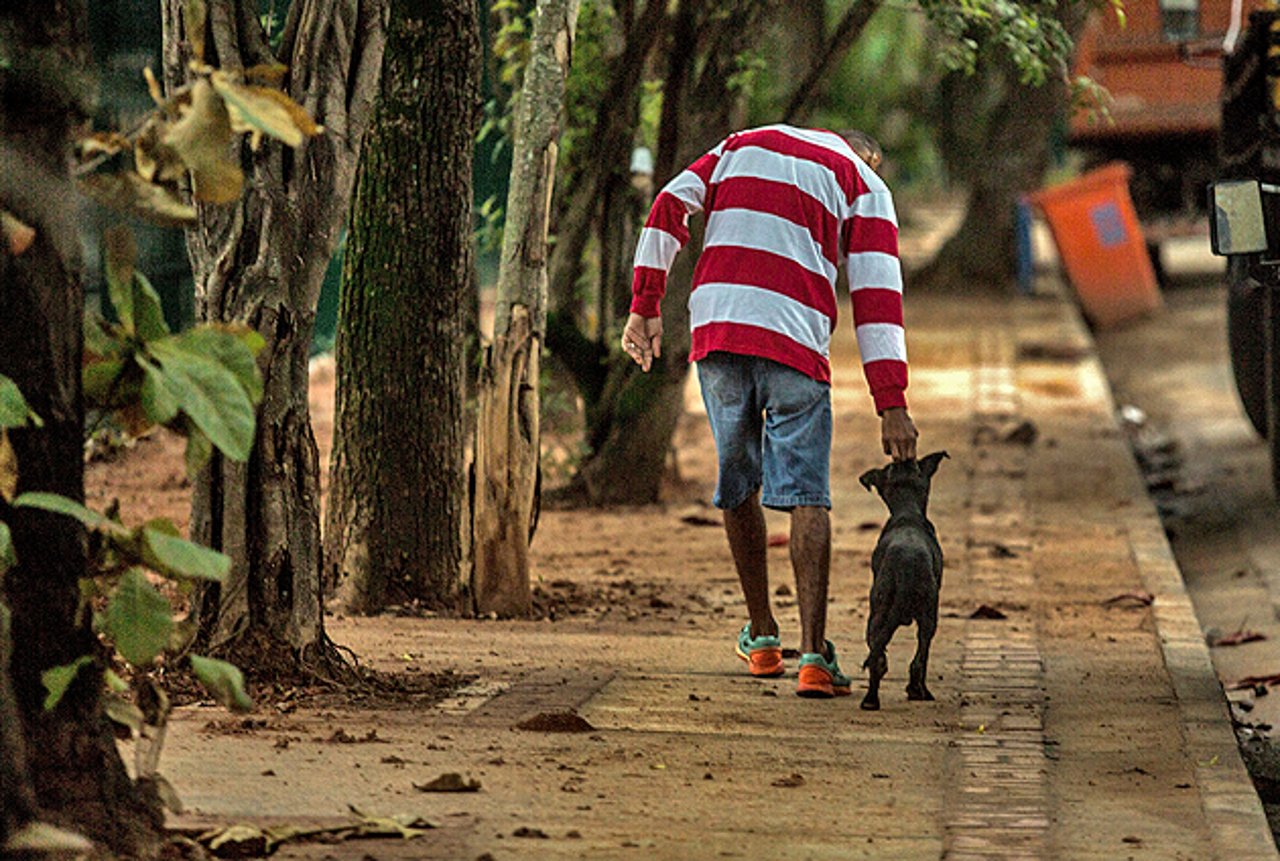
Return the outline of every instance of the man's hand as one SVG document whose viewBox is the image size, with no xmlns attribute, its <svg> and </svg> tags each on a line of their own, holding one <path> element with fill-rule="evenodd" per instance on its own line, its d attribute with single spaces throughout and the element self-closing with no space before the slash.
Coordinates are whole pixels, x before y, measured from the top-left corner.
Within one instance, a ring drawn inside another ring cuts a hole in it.
<svg viewBox="0 0 1280 861">
<path fill-rule="evenodd" d="M 653 359 L 661 357 L 661 341 L 663 326 L 661 317 L 647 318 L 631 312 L 622 335 L 622 348 L 646 373 L 651 369 Z"/>
<path fill-rule="evenodd" d="M 884 410 L 882 414 L 882 426 L 881 430 L 884 453 L 890 456 L 896 461 L 914 459 L 916 455 L 918 433 L 905 407 L 896 407 Z"/>
</svg>

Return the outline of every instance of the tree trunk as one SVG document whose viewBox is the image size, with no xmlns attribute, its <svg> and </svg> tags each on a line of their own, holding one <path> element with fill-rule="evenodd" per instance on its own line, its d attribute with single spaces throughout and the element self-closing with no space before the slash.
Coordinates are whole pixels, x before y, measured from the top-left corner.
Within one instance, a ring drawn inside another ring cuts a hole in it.
<svg viewBox="0 0 1280 861">
<path fill-rule="evenodd" d="M 539 0 L 518 114 L 495 313 L 495 338 L 480 380 L 475 468 L 474 555 L 473 587 L 477 611 L 508 616 L 527 615 L 530 605 L 528 545 L 531 536 L 539 477 L 539 360 L 546 329 L 547 275 L 547 229 L 563 103 L 579 0 Z"/>
<path fill-rule="evenodd" d="M 267 141 L 255 152 L 244 149 L 248 188 L 240 201 L 227 207 L 200 206 L 200 225 L 187 233 L 195 277 L 198 320 L 213 322 L 246 322 L 267 342 L 259 357 L 266 392 L 258 409 L 255 445 L 248 464 L 235 463 L 216 453 L 197 480 L 193 494 L 192 539 L 230 555 L 234 566 L 226 584 L 203 589 L 193 602 L 200 627 L 199 649 L 229 655 L 262 672 L 287 672 L 334 657 L 323 630 L 320 581 L 321 561 L 317 451 L 311 428 L 307 399 L 309 350 L 319 288 L 345 216 L 363 133 L 371 114 L 381 67 L 385 0 L 296 0 L 289 8 L 279 59 L 290 68 L 284 89 L 325 127 L 324 133 L 291 150 Z M 253 0 L 210 0 L 205 61 L 222 68 L 240 68 L 272 60 Z M 185 76 L 191 42 L 183 28 L 184 0 L 164 0 L 166 78 L 172 86 Z"/>
<path fill-rule="evenodd" d="M 337 397 L 334 452 L 326 528 L 326 563 L 339 581 L 344 604 L 354 612 L 375 612 L 390 602 L 419 601 L 436 609 L 458 609 L 470 516 L 465 468 L 464 354 L 472 286 L 472 154 L 479 110 L 479 34 L 475 0 L 392 0 L 378 107 L 361 159 L 349 232 L 337 340 Z"/>
<path fill-rule="evenodd" d="M 600 216 L 604 185 L 620 176 L 629 183 L 629 158 L 634 139 L 645 61 L 668 25 L 665 0 L 653 0 L 646 3 L 641 15 L 624 28 L 625 47 L 610 60 L 605 74 L 609 82 L 596 106 L 593 127 L 579 173 L 565 188 L 557 209 L 556 242 L 550 257 L 549 305 L 551 313 L 571 322 L 579 311 L 575 287 L 582 270 L 582 257 Z M 573 368 L 577 357 L 565 354 L 549 343 L 555 354 Z M 627 6 L 618 11 L 625 20 L 632 10 Z"/>
<path fill-rule="evenodd" d="M 594 504 L 647 504 L 658 500 L 674 427 L 682 413 L 691 339 L 688 304 L 694 266 L 702 245 L 701 218 L 692 228 L 690 241 L 673 264 L 663 305 L 663 354 L 646 375 L 622 355 L 611 366 L 602 397 L 588 415 L 588 441 L 593 453 L 583 464 L 566 496 L 585 499 Z M 682 0 L 675 22 L 655 179 L 662 183 L 729 134 L 734 97 L 727 87 L 739 54 L 751 44 L 757 20 L 768 12 L 768 4 L 742 0 L 726 9 L 722 6 L 700 23 L 697 2 Z M 709 46 L 699 74 L 694 49 L 701 41 Z M 734 21 L 734 27 L 720 27 L 711 39 L 704 34 L 723 20 Z"/>
<path fill-rule="evenodd" d="M 0 26 L 9 60 L 0 70 L 0 205 L 36 230 L 36 242 L 18 258 L 0 248 L 0 304 L 5 320 L 0 327 L 0 373 L 14 379 L 45 426 L 9 431 L 19 470 L 18 492 L 49 491 L 83 501 L 83 410 L 80 379 L 84 295 L 80 278 L 75 215 L 77 195 L 68 178 L 70 133 L 82 118 L 85 9 L 82 2 L 43 3 L 32 0 L 11 0 L 0 7 Z M 24 775 L 16 761 L 4 765 L 4 820 L 29 817 L 34 801 L 50 819 L 79 828 L 126 858 L 150 857 L 158 846 L 159 810 L 145 802 L 126 773 L 101 707 L 101 650 L 85 616 L 79 613 L 79 581 L 87 572 L 85 531 L 65 517 L 28 509 L 12 509 L 0 498 L 0 519 L 10 524 L 18 564 L 3 577 L 4 601 L 12 611 L 12 656 L 7 665 L 14 697 L 0 719 L 8 736 L 14 704 L 21 722 L 27 765 Z M 41 672 L 88 654 L 94 656 L 56 708 L 45 712 Z"/>
<path fill-rule="evenodd" d="M 946 291 L 1005 290 L 1012 286 L 1016 277 L 1015 216 L 1019 195 L 1038 188 L 1050 163 L 1050 131 L 1067 107 L 1067 87 L 1064 75 L 1052 76 L 1040 87 L 1021 85 L 1007 60 L 994 73 L 995 80 L 1003 79 L 1003 98 L 990 109 L 980 142 L 955 159 L 957 169 L 971 183 L 964 220 L 927 266 L 911 280 L 912 289 Z M 990 88 L 977 85 L 981 78 L 955 82 L 949 89 L 962 94 L 962 100 L 979 105 L 989 98 Z M 1080 10 L 1063 3 L 1056 13 L 1065 24 L 1072 39 L 1076 39 L 1085 18 Z M 948 99 L 941 109 L 954 120 L 972 113 Z M 962 124 L 950 137 L 957 142 L 965 139 L 967 131 Z M 994 75 L 988 71 L 985 78 L 990 82 Z"/>
</svg>

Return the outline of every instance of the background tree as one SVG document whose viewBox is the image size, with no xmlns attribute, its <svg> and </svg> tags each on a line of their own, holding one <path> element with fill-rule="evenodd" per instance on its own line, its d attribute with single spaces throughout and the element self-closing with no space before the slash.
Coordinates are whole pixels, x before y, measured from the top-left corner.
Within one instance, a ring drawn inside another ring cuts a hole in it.
<svg viewBox="0 0 1280 861">
<path fill-rule="evenodd" d="M 1016 57 L 986 47 L 975 71 L 957 70 L 946 76 L 937 91 L 938 98 L 931 113 L 937 120 L 944 159 L 955 180 L 968 189 L 965 217 L 923 271 L 911 279 L 911 288 L 962 291 L 1009 289 L 1015 278 L 1015 212 L 1019 196 L 1039 187 L 1051 162 L 1051 137 L 1054 126 L 1062 121 L 1071 106 L 1073 86 L 1064 73 L 1046 74 L 1019 65 Z M 1065 53 L 1078 35 L 1092 4 L 1064 3 L 1045 11 L 1058 26 L 1067 46 L 1054 49 Z"/>
<path fill-rule="evenodd" d="M 13 448 L 0 457 L 0 486 L 14 461 L 22 466 L 16 484 L 0 492 L 0 519 L 10 524 L 17 564 L 4 575 L 4 598 L 12 612 L 12 640 L 22 651 L 8 665 L 25 744 L 32 792 L 5 786 L 6 811 L 11 798 L 26 806 L 33 801 L 54 821 L 75 825 L 127 857 L 147 858 L 158 846 L 159 806 L 143 797 L 126 773 L 100 702 L 101 686 L 84 673 L 53 712 L 45 712 L 42 671 L 96 652 L 96 638 L 85 620 L 79 619 L 79 581 L 86 573 L 86 535 L 55 514 L 8 506 L 15 492 L 45 491 L 83 500 L 83 412 L 80 377 L 84 299 L 74 218 L 77 197 L 69 178 L 71 130 L 83 118 L 82 101 L 88 91 L 85 73 L 85 5 L 74 0 L 53 3 L 13 0 L 0 6 L 0 148 L 0 207 L 34 229 L 34 243 L 16 257 L 7 243 L 0 245 L 0 303 L 6 319 L 0 330 L 0 373 L 12 378 L 44 422 L 43 428 L 14 428 L 7 434 Z"/>
<path fill-rule="evenodd" d="M 200 207 L 200 225 L 187 233 L 195 278 L 198 321 L 245 322 L 261 334 L 266 344 L 258 358 L 264 382 L 252 458 L 242 465 L 215 453 L 194 484 L 191 538 L 228 554 L 234 563 L 228 584 L 206 588 L 194 607 L 201 626 L 200 649 L 226 655 L 258 670 L 322 669 L 337 658 L 323 631 L 317 451 L 308 410 L 308 362 L 318 291 L 345 217 L 363 135 L 371 119 L 382 62 L 386 0 L 296 0 L 290 4 L 282 31 L 268 32 L 254 0 L 209 0 L 207 18 L 188 18 L 189 0 L 163 0 L 165 77 L 171 88 L 187 79 L 193 57 L 227 70 L 284 64 L 280 74 L 284 91 L 310 112 L 326 131 L 292 151 L 269 141 L 254 149 L 245 144 L 240 157 L 248 172 L 247 193 L 230 207 Z"/>
<path fill-rule="evenodd" d="M 474 298 L 471 221 L 473 148 L 479 114 L 479 33 L 475 0 L 392 0 L 376 113 L 360 162 L 348 236 L 336 347 L 337 389 L 334 448 L 325 533 L 326 563 L 349 609 L 372 613 L 388 603 L 419 600 L 434 608 L 456 608 L 463 578 L 470 513 L 464 457 L 466 448 L 464 356 Z"/>
<path fill-rule="evenodd" d="M 486 355 L 479 382 L 475 469 L 473 590 L 477 610 L 507 616 L 526 615 L 530 608 L 528 544 L 534 527 L 540 471 L 540 361 L 546 325 L 548 216 L 554 184 L 566 77 L 569 70 L 580 0 L 539 0 L 516 118 L 512 169 L 496 301 L 494 340 Z"/>
</svg>

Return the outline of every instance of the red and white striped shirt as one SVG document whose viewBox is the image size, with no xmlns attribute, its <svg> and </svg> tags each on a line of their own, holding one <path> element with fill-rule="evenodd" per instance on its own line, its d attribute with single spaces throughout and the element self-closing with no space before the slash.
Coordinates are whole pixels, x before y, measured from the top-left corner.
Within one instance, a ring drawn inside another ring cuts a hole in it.
<svg viewBox="0 0 1280 861">
<path fill-rule="evenodd" d="M 836 278 L 839 261 L 845 260 L 852 300 L 855 328 L 866 379 L 878 411 L 906 405 L 907 370 L 896 215 L 889 188 L 840 136 L 828 131 L 774 125 L 732 134 L 668 183 L 657 196 L 636 248 L 631 311 L 646 317 L 658 317 L 670 266 L 689 237 L 688 216 L 706 210 L 705 246 L 695 270 L 689 304 L 692 332 L 691 362 L 715 351 L 761 356 L 795 368 L 822 382 L 830 382 L 829 342 L 837 320 Z"/>
</svg>

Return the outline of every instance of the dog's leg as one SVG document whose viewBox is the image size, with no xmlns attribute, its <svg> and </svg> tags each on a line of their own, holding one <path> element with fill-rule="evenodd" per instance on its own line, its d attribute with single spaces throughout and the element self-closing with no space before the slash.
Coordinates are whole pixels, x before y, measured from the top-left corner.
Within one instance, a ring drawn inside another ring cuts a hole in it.
<svg viewBox="0 0 1280 861">
<path fill-rule="evenodd" d="M 878 710 L 880 706 L 878 693 L 881 680 L 887 672 L 888 665 L 886 650 L 896 627 L 892 625 L 881 625 L 870 631 L 868 637 L 869 655 L 863 666 L 870 670 L 868 690 L 860 705 L 863 710 Z"/>
<path fill-rule="evenodd" d="M 931 701 L 935 698 L 928 689 L 926 683 L 928 659 L 931 642 L 936 630 L 936 616 L 932 614 L 917 620 L 917 650 L 910 667 L 909 683 L 907 689 L 908 700 Z"/>
</svg>

